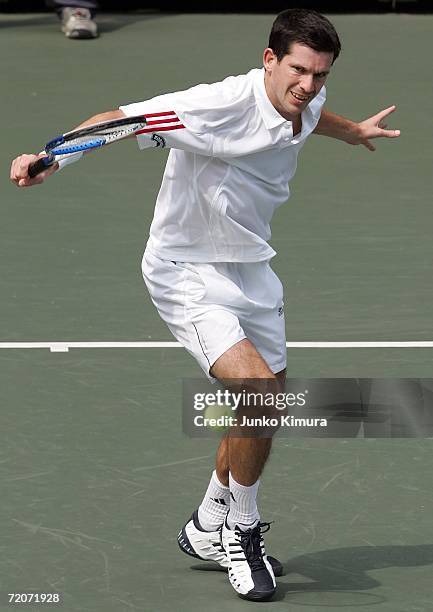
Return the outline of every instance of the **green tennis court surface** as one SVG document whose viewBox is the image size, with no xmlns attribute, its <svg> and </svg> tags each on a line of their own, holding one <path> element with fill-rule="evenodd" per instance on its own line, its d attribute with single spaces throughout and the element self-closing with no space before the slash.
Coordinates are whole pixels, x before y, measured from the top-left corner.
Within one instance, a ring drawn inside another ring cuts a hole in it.
<svg viewBox="0 0 433 612">
<path fill-rule="evenodd" d="M 8 610 L 6 593 L 16 591 L 62 592 L 67 612 L 245 610 L 255 605 L 237 599 L 224 575 L 177 552 L 176 533 L 200 501 L 209 477 L 216 442 L 187 438 L 181 431 L 181 379 L 199 375 L 198 366 L 179 348 L 116 349 L 106 348 L 54 353 L 39 349 L 0 349 L 1 427 L 0 463 L 1 497 L 1 610 Z M 20 191 L 7 183 L 9 160 L 21 152 L 41 149 L 46 140 L 90 115 L 132 101 L 245 71 L 259 63 L 272 15 L 100 15 L 101 39 L 82 43 L 69 41 L 60 34 L 54 15 L 1 15 L 1 57 L 3 136 L 0 146 L 2 205 L 0 342 L 171 341 L 171 336 L 155 312 L 141 280 L 140 262 L 166 153 L 158 150 L 139 153 L 133 143 L 122 143 L 69 168 L 42 187 Z M 328 107 L 358 120 L 394 103 L 399 108 L 390 122 L 403 131 L 399 141 L 378 142 L 376 154 L 322 138 L 311 138 L 301 155 L 290 204 L 281 208 L 275 220 L 272 243 L 278 254 L 272 265 L 285 284 L 288 341 L 432 341 L 432 163 L 431 92 L 429 88 L 431 16 L 380 15 L 332 16 L 343 41 L 343 52 L 328 83 Z M 431 581 L 433 556 L 431 440 L 341 440 L 278 439 L 262 482 L 260 501 L 263 519 L 275 521 L 266 541 L 268 551 L 283 560 L 287 574 L 279 580 L 278 597 L 264 609 L 302 611 L 361 609 L 370 612 L 420 612 L 432 609 Z M 288 349 L 288 377 L 433 377 L 432 348 L 317 349 Z"/>
</svg>

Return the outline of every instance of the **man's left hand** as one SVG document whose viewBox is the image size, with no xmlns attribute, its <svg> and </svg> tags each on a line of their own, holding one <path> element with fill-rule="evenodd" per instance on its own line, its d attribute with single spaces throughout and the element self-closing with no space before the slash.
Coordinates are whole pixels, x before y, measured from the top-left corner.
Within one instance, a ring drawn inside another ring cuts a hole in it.
<svg viewBox="0 0 433 612">
<path fill-rule="evenodd" d="M 357 124 L 358 126 L 357 134 L 348 140 L 349 144 L 357 145 L 360 144 L 364 145 L 368 150 L 372 151 L 376 150 L 375 146 L 370 142 L 371 139 L 384 137 L 387 138 L 395 138 L 400 136 L 400 130 L 395 130 L 387 129 L 387 125 L 384 121 L 386 117 L 396 110 L 395 104 L 381 111 L 375 115 Z"/>
</svg>

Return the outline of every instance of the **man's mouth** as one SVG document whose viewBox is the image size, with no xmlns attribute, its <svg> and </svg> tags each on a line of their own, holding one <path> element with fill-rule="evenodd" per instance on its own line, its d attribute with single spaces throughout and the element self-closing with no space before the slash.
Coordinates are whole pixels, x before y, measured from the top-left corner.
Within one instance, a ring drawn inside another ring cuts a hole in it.
<svg viewBox="0 0 433 612">
<path fill-rule="evenodd" d="M 293 91 L 290 91 L 290 92 L 295 99 L 301 102 L 304 102 L 308 100 L 310 96 L 308 96 L 302 95 Z"/>
</svg>

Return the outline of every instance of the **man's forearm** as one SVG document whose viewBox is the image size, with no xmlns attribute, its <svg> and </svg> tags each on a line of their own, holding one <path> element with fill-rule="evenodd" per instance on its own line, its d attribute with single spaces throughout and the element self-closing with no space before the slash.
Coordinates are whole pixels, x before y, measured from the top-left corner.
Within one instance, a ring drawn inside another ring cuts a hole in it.
<svg viewBox="0 0 433 612">
<path fill-rule="evenodd" d="M 350 144 L 359 144 L 359 124 L 348 119 L 325 110 L 322 110 L 321 116 L 317 125 L 313 133 L 330 137 L 340 140 Z"/>
<path fill-rule="evenodd" d="M 74 129 L 82 128 L 94 124 L 121 118 L 125 117 L 125 114 L 121 110 L 117 109 L 98 114 L 91 117 L 78 125 Z"/>
<path fill-rule="evenodd" d="M 92 125 L 125 117 L 125 114 L 120 110 L 116 109 L 116 110 L 109 111 L 95 115 L 86 120 L 74 128 L 75 130 L 83 128 Z M 69 164 L 74 163 L 80 160 L 82 156 L 91 152 L 95 149 L 89 149 L 89 150 L 76 153 L 68 156 L 61 160 L 56 163 L 56 170 L 60 170 Z"/>
<path fill-rule="evenodd" d="M 322 110 L 321 116 L 315 129 L 314 133 L 338 139 L 352 145 L 362 145 L 374 152 L 375 148 L 370 139 L 379 138 L 395 138 L 400 136 L 400 130 L 387 129 L 385 121 L 388 116 L 397 108 L 393 105 L 366 119 L 358 123 L 345 118 L 325 110 Z"/>
</svg>

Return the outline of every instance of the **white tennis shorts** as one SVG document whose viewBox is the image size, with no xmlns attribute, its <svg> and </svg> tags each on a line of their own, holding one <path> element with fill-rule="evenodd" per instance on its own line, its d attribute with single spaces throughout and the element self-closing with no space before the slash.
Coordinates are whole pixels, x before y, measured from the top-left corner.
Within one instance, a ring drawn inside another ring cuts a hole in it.
<svg viewBox="0 0 433 612">
<path fill-rule="evenodd" d="M 146 249 L 142 263 L 143 276 L 152 300 L 160 315 L 176 338 L 195 358 L 208 377 L 212 379 L 208 372 L 217 359 L 231 347 L 246 337 L 250 340 L 274 373 L 281 371 L 286 367 L 286 346 L 282 283 L 270 267 L 269 261 L 249 263 L 191 263 L 162 260 Z"/>
</svg>

